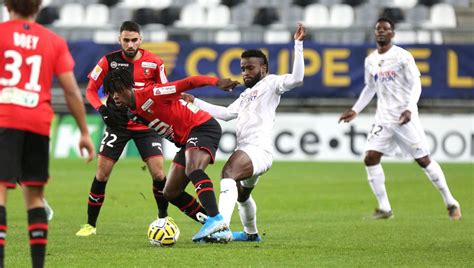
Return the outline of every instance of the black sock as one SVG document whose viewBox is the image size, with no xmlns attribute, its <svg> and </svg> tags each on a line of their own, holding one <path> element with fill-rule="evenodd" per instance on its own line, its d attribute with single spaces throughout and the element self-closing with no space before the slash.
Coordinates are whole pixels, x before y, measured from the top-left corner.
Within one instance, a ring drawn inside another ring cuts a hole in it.
<svg viewBox="0 0 474 268">
<path fill-rule="evenodd" d="M 164 218 L 168 216 L 168 210 L 167 212 L 168 206 L 168 201 L 164 198 L 163 191 L 166 181 L 166 176 L 162 181 L 154 180 L 153 181 L 153 192 L 158 209 L 158 217 L 160 218 Z"/>
<path fill-rule="evenodd" d="M 186 192 L 182 192 L 178 197 L 170 201 L 173 205 L 177 207 L 184 213 L 192 219 L 198 222 L 200 221 L 196 218 L 196 213 L 200 212 L 205 215 L 207 215 L 207 214 L 205 210 L 199 203 L 195 198 Z"/>
<path fill-rule="evenodd" d="M 6 216 L 6 209 L 4 206 L 0 206 L 0 267 L 4 267 L 4 250 L 6 234 L 7 229 Z"/>
<path fill-rule="evenodd" d="M 44 267 L 45 256 L 46 250 L 48 231 L 48 225 L 47 216 L 44 207 L 41 207 L 28 210 L 28 222 L 29 238 L 32 262 L 34 268 Z"/>
<path fill-rule="evenodd" d="M 218 214 L 218 208 L 213 187 L 212 181 L 206 173 L 202 169 L 198 169 L 189 174 L 189 179 L 193 182 L 196 192 L 201 203 L 204 207 L 206 211 L 208 216 L 213 217 Z"/>
<path fill-rule="evenodd" d="M 100 211 L 101 208 L 105 198 L 105 190 L 107 182 L 108 181 L 102 182 L 98 181 L 95 176 L 92 184 L 88 199 L 88 224 L 89 224 L 95 227 Z"/>
</svg>

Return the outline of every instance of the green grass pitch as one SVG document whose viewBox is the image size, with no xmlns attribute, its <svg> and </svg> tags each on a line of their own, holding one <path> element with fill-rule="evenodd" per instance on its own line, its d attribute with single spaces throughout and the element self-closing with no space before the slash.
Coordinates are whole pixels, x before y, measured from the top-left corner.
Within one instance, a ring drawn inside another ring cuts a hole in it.
<svg viewBox="0 0 474 268">
<path fill-rule="evenodd" d="M 258 224 L 264 243 L 195 244 L 190 240 L 200 226 L 186 217 L 171 205 L 169 211 L 181 229 L 181 236 L 176 246 L 171 248 L 152 247 L 146 239 L 147 226 L 156 218 L 156 207 L 151 190 L 151 180 L 147 171 L 142 170 L 143 163 L 139 160 L 125 159 L 118 162 L 107 187 L 106 198 L 98 224 L 98 235 L 91 237 L 76 237 L 75 233 L 86 220 L 86 203 L 91 181 L 95 172 L 95 162 L 87 165 L 81 160 L 52 160 L 51 165 L 51 179 L 46 191 L 47 197 L 55 212 L 55 217 L 50 224 L 49 241 L 46 263 L 47 267 L 187 267 L 193 266 L 244 267 L 384 266 L 474 266 L 474 166 L 470 164 L 442 164 L 452 192 L 462 205 L 463 219 L 458 222 L 450 221 L 440 195 L 415 163 L 384 163 L 388 191 L 396 217 L 392 220 L 376 221 L 367 219 L 377 204 L 368 185 L 363 163 L 289 162 L 275 162 L 270 172 L 264 175 L 254 192 L 254 197 L 258 206 Z M 8 229 L 6 249 L 6 267 L 30 267 L 29 248 L 27 244 L 26 217 L 21 190 L 9 191 L 9 201 L 7 205 Z M 219 162 L 207 169 L 218 189 L 218 177 L 223 163 Z M 231 227 L 235 230 L 242 230 L 238 214 L 235 209 Z"/>
</svg>

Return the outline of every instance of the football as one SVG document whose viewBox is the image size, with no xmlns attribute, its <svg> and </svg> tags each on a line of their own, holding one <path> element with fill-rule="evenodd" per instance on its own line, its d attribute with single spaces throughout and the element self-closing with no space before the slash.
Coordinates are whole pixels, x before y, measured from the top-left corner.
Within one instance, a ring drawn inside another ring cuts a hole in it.
<svg viewBox="0 0 474 268">
<path fill-rule="evenodd" d="M 169 217 L 158 219 L 150 223 L 148 230 L 148 238 L 151 244 L 157 246 L 171 246 L 175 245 L 180 235 L 180 231 L 177 225 L 173 219 Z"/>
</svg>

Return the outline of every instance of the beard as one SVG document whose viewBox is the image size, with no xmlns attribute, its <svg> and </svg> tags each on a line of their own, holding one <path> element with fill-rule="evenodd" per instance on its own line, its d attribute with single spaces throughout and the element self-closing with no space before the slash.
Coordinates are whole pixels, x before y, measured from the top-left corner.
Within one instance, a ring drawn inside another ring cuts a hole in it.
<svg viewBox="0 0 474 268">
<path fill-rule="evenodd" d="M 247 88 L 251 88 L 261 80 L 261 73 L 259 72 L 256 76 L 249 81 L 247 82 L 244 81 L 244 83 Z"/>
<path fill-rule="evenodd" d="M 122 50 L 127 57 L 132 59 L 136 56 L 138 52 L 138 47 L 136 50 L 130 51 L 131 50 L 126 50 L 122 48 Z"/>
</svg>

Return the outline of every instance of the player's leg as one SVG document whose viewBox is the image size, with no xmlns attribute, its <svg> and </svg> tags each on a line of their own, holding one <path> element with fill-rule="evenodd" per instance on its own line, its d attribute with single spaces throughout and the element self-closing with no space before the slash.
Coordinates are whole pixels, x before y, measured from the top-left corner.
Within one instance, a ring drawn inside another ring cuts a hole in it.
<svg viewBox="0 0 474 268">
<path fill-rule="evenodd" d="M 397 146 L 393 138 L 393 131 L 390 126 L 386 125 L 375 124 L 368 136 L 365 148 L 366 154 L 364 160 L 369 184 L 378 202 L 378 206 L 375 210 L 373 217 L 375 219 L 388 219 L 393 217 L 392 209 L 388 197 L 385 185 L 385 175 L 381 163 L 381 159 L 384 154 L 389 154 L 395 150 Z"/>
<path fill-rule="evenodd" d="M 43 201 L 44 187 L 46 185 L 49 175 L 48 171 L 49 161 L 49 139 L 48 137 L 26 132 L 25 137 L 25 141 L 23 150 L 22 171 L 22 176 L 19 180 L 23 190 L 25 203 L 27 210 L 28 221 L 29 241 L 33 267 L 43 267 L 45 258 L 48 233 L 48 223 Z"/>
<path fill-rule="evenodd" d="M 391 207 L 386 190 L 385 183 L 385 177 L 383 169 L 380 163 L 383 153 L 375 151 L 367 151 L 364 160 L 366 166 L 366 170 L 368 177 L 368 181 L 371 188 L 378 202 L 378 207 L 375 211 L 373 215 L 374 219 L 383 219 L 392 217 L 392 211 Z"/>
<path fill-rule="evenodd" d="M 27 214 L 29 237 L 30 249 L 32 260 L 32 267 L 43 267 L 45 258 L 48 233 L 48 222 L 46 213 L 43 202 L 43 186 L 23 186 L 24 197 L 27 209 Z"/>
<path fill-rule="evenodd" d="M 215 119 L 211 118 L 210 120 L 192 129 L 188 137 L 186 146 L 185 157 L 186 165 L 185 170 L 185 174 L 193 184 L 196 192 L 200 201 L 207 213 L 208 217 L 205 223 L 198 233 L 193 237 L 193 241 L 198 241 L 218 231 L 227 230 L 225 236 L 230 240 L 232 235 L 228 229 L 228 227 L 223 218 L 219 213 L 213 185 L 212 181 L 209 176 L 204 172 L 209 164 L 214 162 L 214 159 L 222 132 L 221 127 Z"/>
<path fill-rule="evenodd" d="M 107 182 L 111 174 L 113 167 L 118 160 L 127 142 L 132 138 L 128 131 L 123 131 L 107 127 L 100 145 L 99 149 L 97 170 L 94 178 L 93 179 L 88 197 L 88 204 L 87 213 L 88 215 L 87 224 L 82 225 L 80 230 L 75 234 L 78 236 L 88 236 L 96 234 L 96 226 L 98 217 L 102 206 L 105 200 L 105 193 Z"/>
<path fill-rule="evenodd" d="M 259 177 L 252 177 L 256 180 L 253 183 L 248 180 L 242 181 L 238 184 L 239 194 L 237 201 L 239 214 L 244 230 L 243 232 L 233 232 L 233 241 L 253 241 L 258 242 L 262 240 L 258 232 L 257 225 L 256 217 L 257 207 L 256 203 L 251 195 L 251 193 Z"/>
<path fill-rule="evenodd" d="M 459 220 L 461 217 L 461 211 L 459 202 L 453 197 L 447 184 L 445 176 L 443 171 L 440 166 L 435 160 L 431 159 L 429 155 L 419 158 L 414 160 L 421 166 L 428 178 L 439 191 L 448 210 L 448 214 L 452 220 Z"/>
<path fill-rule="evenodd" d="M 7 188 L 7 186 L 1 183 L 0 184 L 0 267 L 4 267 L 4 251 L 6 235 L 7 228 L 6 213 Z M 0 166 L 1 168 L 1 163 Z"/>
<path fill-rule="evenodd" d="M 237 183 L 235 182 L 251 177 L 253 174 L 253 167 L 252 162 L 250 158 L 243 150 L 238 150 L 233 153 L 225 164 L 222 171 L 221 176 L 220 186 L 219 207 L 218 206 L 219 211 L 225 219 L 226 223 L 230 226 L 230 222 L 238 195 Z"/>
<path fill-rule="evenodd" d="M 12 129 L 0 128 L 0 206 L 0 267 L 4 267 L 4 248 L 6 239 L 7 225 L 6 212 L 7 192 L 8 188 L 16 188 L 17 180 L 21 174 L 22 152 L 24 136 L 24 132 Z"/>
<path fill-rule="evenodd" d="M 200 214 L 206 215 L 206 212 L 199 202 L 192 196 L 185 191 L 184 190 L 189 182 L 189 180 L 185 174 L 185 165 L 184 148 L 176 154 L 169 171 L 168 176 L 167 182 L 164 189 L 164 195 L 167 200 L 185 214 L 192 219 L 198 222 L 202 223 L 198 217 Z"/>
<path fill-rule="evenodd" d="M 404 125 L 400 126 L 396 134 L 397 141 L 399 144 L 400 148 L 411 155 L 422 168 L 427 176 L 440 193 L 448 210 L 450 218 L 454 220 L 459 220 L 461 217 L 460 206 L 457 200 L 452 195 L 447 184 L 445 176 L 439 164 L 429 156 L 429 150 L 426 142 L 426 138 L 420 122 L 417 116 L 413 116 L 411 121 Z"/>
<path fill-rule="evenodd" d="M 142 158 L 146 163 L 152 179 L 152 189 L 158 210 L 158 218 L 164 218 L 168 216 L 168 202 L 163 195 L 163 191 L 166 181 L 164 170 L 163 160 L 162 141 L 158 134 L 154 130 L 149 132 L 135 132 L 133 138 L 137 148 Z"/>
</svg>

